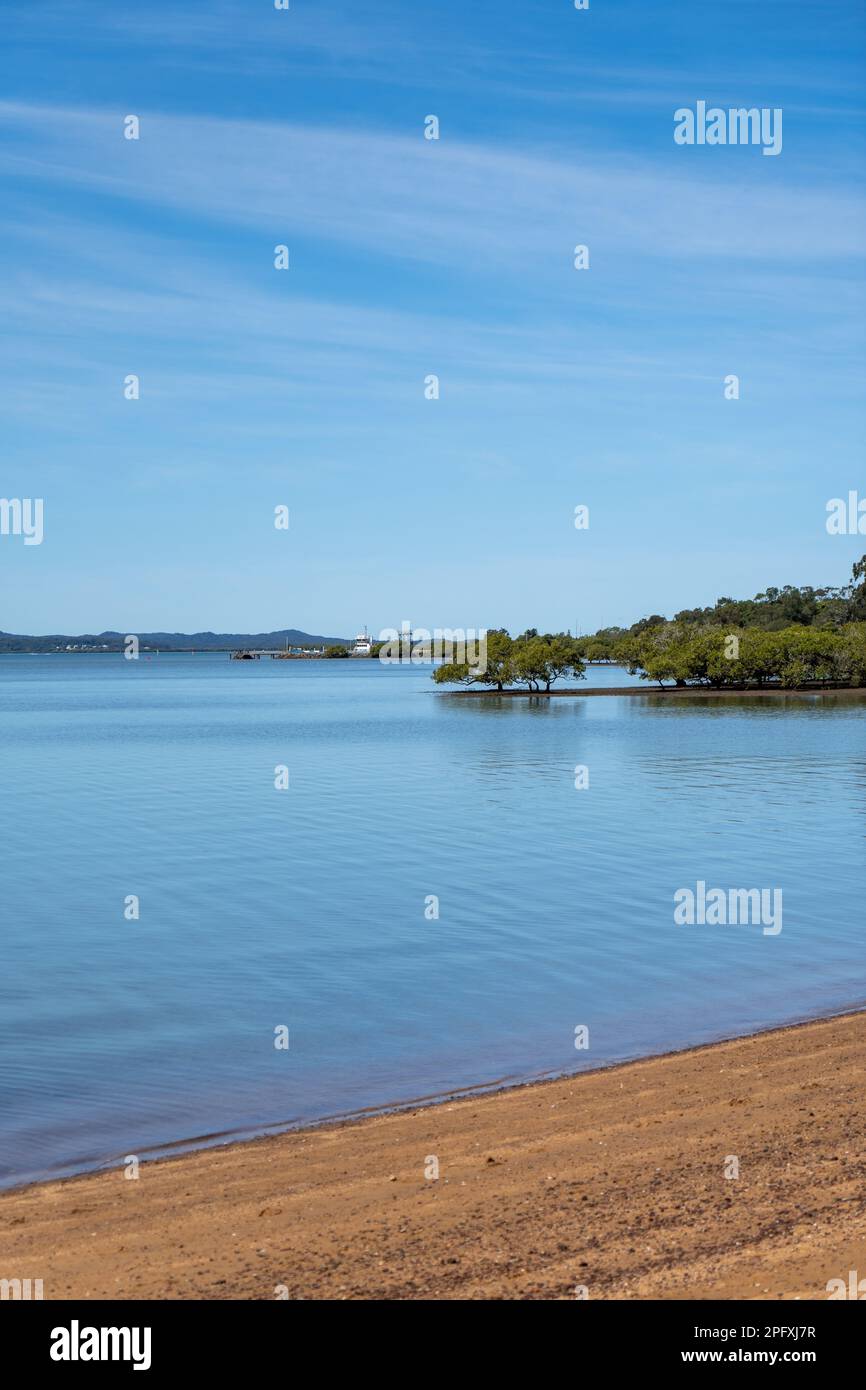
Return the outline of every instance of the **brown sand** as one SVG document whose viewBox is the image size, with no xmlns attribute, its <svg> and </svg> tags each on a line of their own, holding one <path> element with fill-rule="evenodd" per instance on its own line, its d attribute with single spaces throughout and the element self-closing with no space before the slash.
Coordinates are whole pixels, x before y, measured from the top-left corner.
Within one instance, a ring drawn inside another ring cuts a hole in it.
<svg viewBox="0 0 866 1390">
<path fill-rule="evenodd" d="M 592 1298 L 824 1299 L 828 1279 L 866 1271 L 866 1116 L 863 1088 L 866 1014 L 858 1013 L 566 1079 L 145 1163 L 136 1182 L 119 1170 L 35 1186 L 0 1197 L 0 1277 L 43 1278 L 45 1298 L 275 1298 L 278 1284 L 293 1298 L 415 1299 L 572 1298 L 581 1284 Z M 739 1157 L 740 1178 L 726 1181 L 723 1165 L 730 1154 Z M 435 1154 L 441 1168 L 438 1182 L 425 1179 L 425 1163 Z"/>
</svg>

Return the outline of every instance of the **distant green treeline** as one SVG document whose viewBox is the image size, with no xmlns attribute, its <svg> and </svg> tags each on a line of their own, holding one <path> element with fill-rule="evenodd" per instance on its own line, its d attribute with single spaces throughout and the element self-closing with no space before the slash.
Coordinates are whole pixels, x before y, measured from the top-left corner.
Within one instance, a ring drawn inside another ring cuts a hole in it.
<svg viewBox="0 0 866 1390">
<path fill-rule="evenodd" d="M 612 662 L 660 685 L 725 687 L 778 685 L 787 689 L 813 685 L 866 686 L 866 555 L 853 566 L 851 583 L 840 588 L 770 588 L 750 600 L 719 599 L 713 607 L 681 610 L 671 620 L 657 614 L 642 619 L 628 628 L 607 628 L 588 636 L 546 633 L 531 629 L 513 639 L 504 629 L 488 632 L 486 670 L 477 672 L 464 663 L 445 663 L 432 673 L 436 683 L 480 684 L 499 689 L 522 684 L 531 690 L 549 689 L 560 677 L 583 678 L 587 662 Z"/>
</svg>

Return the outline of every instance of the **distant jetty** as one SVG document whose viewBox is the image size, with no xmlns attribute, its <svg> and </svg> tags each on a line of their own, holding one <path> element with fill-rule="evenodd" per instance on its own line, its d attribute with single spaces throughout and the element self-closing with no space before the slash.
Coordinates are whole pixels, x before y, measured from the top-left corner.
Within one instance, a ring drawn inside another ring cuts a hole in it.
<svg viewBox="0 0 866 1390">
<path fill-rule="evenodd" d="M 321 649 L 245 649 L 233 651 L 229 654 L 231 660 L 258 660 L 265 657 L 276 660 L 292 660 L 315 659 L 323 657 L 325 648 Z"/>
</svg>

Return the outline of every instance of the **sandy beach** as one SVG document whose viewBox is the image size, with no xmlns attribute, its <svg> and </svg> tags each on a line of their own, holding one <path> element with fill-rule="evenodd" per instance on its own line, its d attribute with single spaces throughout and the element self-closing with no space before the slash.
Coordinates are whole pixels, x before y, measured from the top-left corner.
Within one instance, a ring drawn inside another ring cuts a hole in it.
<svg viewBox="0 0 866 1390">
<path fill-rule="evenodd" d="M 825 1299 L 827 1280 L 866 1270 L 866 1013 L 857 1013 L 559 1080 L 142 1163 L 138 1180 L 125 1179 L 124 1168 L 35 1186 L 0 1196 L 0 1277 L 43 1279 L 45 1298 L 290 1299 Z"/>
</svg>

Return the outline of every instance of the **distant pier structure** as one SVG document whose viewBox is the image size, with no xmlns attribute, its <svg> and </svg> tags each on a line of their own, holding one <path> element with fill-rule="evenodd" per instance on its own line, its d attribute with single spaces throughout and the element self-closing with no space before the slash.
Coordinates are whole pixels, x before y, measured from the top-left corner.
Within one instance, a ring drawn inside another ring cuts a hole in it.
<svg viewBox="0 0 866 1390">
<path fill-rule="evenodd" d="M 230 653 L 230 660 L 258 660 L 264 657 L 283 660 L 288 659 L 307 659 L 320 657 L 324 656 L 324 648 L 309 649 L 303 648 L 289 648 L 288 646 L 284 649 L 240 649 Z"/>
</svg>

